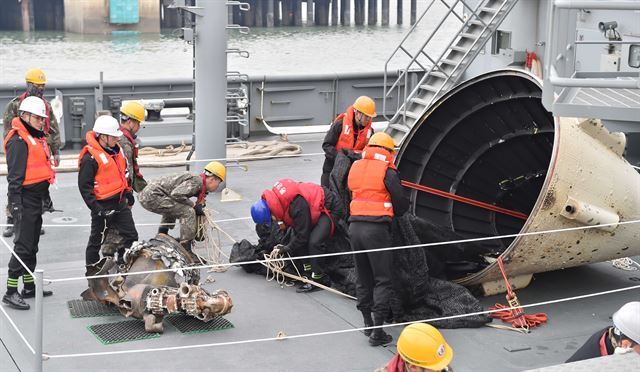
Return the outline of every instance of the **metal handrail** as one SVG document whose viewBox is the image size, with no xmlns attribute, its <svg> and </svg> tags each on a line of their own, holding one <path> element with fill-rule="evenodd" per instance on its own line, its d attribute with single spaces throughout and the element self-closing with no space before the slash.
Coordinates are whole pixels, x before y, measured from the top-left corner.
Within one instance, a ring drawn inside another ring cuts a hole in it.
<svg viewBox="0 0 640 372">
<path fill-rule="evenodd" d="M 478 10 L 483 6 L 487 4 L 489 0 L 482 1 L 473 9 L 463 0 L 462 5 L 472 10 L 470 17 L 464 22 L 462 22 L 458 31 L 431 67 L 423 76 L 411 93 L 407 94 L 407 72 L 413 64 L 420 52 L 426 55 L 424 52 L 426 45 L 433 37 L 439 26 L 448 18 L 450 14 L 455 13 L 453 9 L 461 0 L 457 0 L 452 6 L 441 0 L 450 10 L 444 15 L 439 24 L 422 46 L 419 53 L 409 62 L 406 69 L 401 71 L 395 83 L 387 90 L 386 78 L 389 61 L 402 46 L 401 44 L 395 49 L 392 55 L 385 64 L 385 79 L 383 99 L 383 111 L 386 112 L 386 99 L 402 78 L 405 77 L 404 91 L 404 98 L 401 105 L 391 119 L 384 115 L 391 123 L 402 113 L 406 120 L 406 115 L 408 106 L 407 102 L 412 99 L 419 90 L 421 85 L 428 79 L 432 72 L 439 71 L 445 74 L 446 78 L 431 100 L 428 104 L 429 106 L 437 96 L 450 81 L 468 55 L 476 46 L 479 40 L 483 38 L 487 30 L 491 31 L 491 27 L 496 17 L 502 12 L 509 1 L 504 0 L 494 13 L 489 22 L 487 24 L 478 14 Z M 445 55 L 451 51 L 451 47 L 463 31 L 470 26 L 470 21 L 475 19 L 480 20 L 483 25 L 481 30 L 476 38 L 460 60 L 449 73 L 440 68 L 440 64 Z M 405 36 L 402 42 L 406 40 L 415 27 L 412 27 Z M 421 16 L 420 19 L 424 16 L 435 0 L 434 0 Z M 432 63 L 434 60 L 427 56 Z M 406 49 L 402 48 L 406 52 Z"/>
</svg>

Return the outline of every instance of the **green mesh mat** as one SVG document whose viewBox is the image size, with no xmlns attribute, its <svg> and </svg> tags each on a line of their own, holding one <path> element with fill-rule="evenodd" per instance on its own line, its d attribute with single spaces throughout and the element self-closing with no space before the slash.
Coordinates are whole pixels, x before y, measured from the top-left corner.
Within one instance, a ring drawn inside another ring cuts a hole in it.
<svg viewBox="0 0 640 372">
<path fill-rule="evenodd" d="M 99 317 L 106 316 L 119 315 L 120 313 L 116 307 L 108 305 L 103 304 L 96 301 L 88 301 L 80 299 L 75 299 L 67 302 L 68 307 L 70 314 L 72 318 Z"/>
<path fill-rule="evenodd" d="M 204 322 L 193 317 L 183 314 L 174 314 L 163 318 L 167 321 L 179 331 L 184 334 L 204 333 L 232 328 L 235 326 L 223 317 L 217 317 L 208 322 Z"/>
<path fill-rule="evenodd" d="M 159 338 L 161 334 L 155 333 L 149 333 L 145 332 L 144 322 L 140 320 L 127 320 L 119 322 L 93 325 L 87 327 L 96 337 L 102 344 L 106 345 L 134 341 L 148 339 Z"/>
</svg>

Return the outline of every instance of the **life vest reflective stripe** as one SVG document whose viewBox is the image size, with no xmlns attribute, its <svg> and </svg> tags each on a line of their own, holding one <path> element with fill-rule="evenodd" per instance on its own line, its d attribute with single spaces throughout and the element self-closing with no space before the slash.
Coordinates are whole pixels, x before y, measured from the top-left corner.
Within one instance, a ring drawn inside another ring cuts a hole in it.
<svg viewBox="0 0 640 372">
<path fill-rule="evenodd" d="M 353 106 L 349 106 L 345 113 L 339 115 L 334 121 L 335 123 L 342 118 L 342 128 L 336 146 L 336 150 L 347 149 L 361 151 L 366 145 L 372 134 L 371 126 L 373 121 L 369 121 L 366 127 L 360 130 L 354 144 L 354 117 L 355 113 Z"/>
<path fill-rule="evenodd" d="M 45 104 L 45 114 L 46 114 L 44 130 L 45 136 L 48 136 L 50 132 L 51 121 L 50 118 L 50 105 L 48 101 L 44 97 L 39 97 L 42 99 Z M 27 92 L 24 92 L 23 94 L 19 96 L 19 101 L 20 103 L 28 96 Z"/>
<path fill-rule="evenodd" d="M 324 191 L 320 185 L 309 183 L 302 183 L 287 179 L 281 179 L 270 189 L 264 191 L 262 197 L 266 202 L 269 207 L 271 214 L 279 220 L 284 222 L 286 226 L 293 226 L 293 221 L 288 211 L 290 205 L 294 198 L 299 195 L 303 197 L 309 206 L 313 226 L 316 225 L 321 214 L 324 212 L 329 216 L 329 212 L 324 205 Z"/>
<path fill-rule="evenodd" d="M 122 195 L 128 187 L 126 175 L 126 160 L 119 145 L 117 145 L 119 149 L 118 153 L 114 155 L 110 155 L 101 147 L 96 138 L 96 133 L 92 131 L 88 131 L 85 138 L 88 144 L 82 150 L 79 156 L 79 165 L 85 153 L 89 152 L 97 162 L 98 168 L 94 181 L 94 193 L 97 200 L 103 200 L 118 194 Z"/>
<path fill-rule="evenodd" d="M 6 155 L 6 146 L 10 138 L 17 133 L 23 141 L 27 144 L 28 152 L 27 163 L 25 173 L 25 177 L 22 183 L 23 186 L 34 184 L 45 181 L 47 181 L 51 184 L 55 182 L 54 160 L 51 156 L 50 151 L 45 138 L 34 138 L 28 131 L 18 116 L 11 121 L 12 128 L 8 133 L 3 142 L 3 148 Z"/>
<path fill-rule="evenodd" d="M 393 157 L 389 151 L 382 148 L 367 146 L 363 152 L 363 158 L 353 163 L 348 176 L 348 186 L 352 193 L 352 200 L 350 204 L 350 216 L 386 216 L 393 217 L 394 215 L 391 197 L 383 182 L 388 168 L 396 169 L 393 163 Z"/>
</svg>

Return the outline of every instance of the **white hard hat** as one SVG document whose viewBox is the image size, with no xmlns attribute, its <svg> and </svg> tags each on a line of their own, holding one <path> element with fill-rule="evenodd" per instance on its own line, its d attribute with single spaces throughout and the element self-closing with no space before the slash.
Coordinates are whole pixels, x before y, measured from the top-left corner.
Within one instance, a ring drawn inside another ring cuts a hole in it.
<svg viewBox="0 0 640 372">
<path fill-rule="evenodd" d="M 116 137 L 119 137 L 123 135 L 122 131 L 119 130 L 119 124 L 116 119 L 109 115 L 103 115 L 98 117 L 95 121 L 94 125 L 93 130 L 96 133 L 108 135 Z"/>
<path fill-rule="evenodd" d="M 44 101 L 40 98 L 35 96 L 28 96 L 20 103 L 19 110 L 21 112 L 27 112 L 35 115 L 41 117 L 45 118 L 47 117 L 45 105 Z"/>
<path fill-rule="evenodd" d="M 612 318 L 614 326 L 630 339 L 639 344 L 640 344 L 640 301 L 632 301 L 634 302 L 629 302 L 622 306 L 619 310 L 614 313 Z"/>
</svg>

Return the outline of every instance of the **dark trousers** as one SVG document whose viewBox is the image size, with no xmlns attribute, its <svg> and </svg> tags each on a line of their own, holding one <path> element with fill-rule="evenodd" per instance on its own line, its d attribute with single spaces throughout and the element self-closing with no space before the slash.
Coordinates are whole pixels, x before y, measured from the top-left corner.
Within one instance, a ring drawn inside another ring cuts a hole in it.
<svg viewBox="0 0 640 372">
<path fill-rule="evenodd" d="M 365 312 L 371 311 L 385 318 L 389 310 L 389 301 L 392 295 L 391 271 L 392 267 L 392 252 L 388 251 L 356 254 L 354 258 L 357 274 L 356 293 L 358 309 Z M 349 230 L 351 245 L 354 252 L 363 250 L 388 247 L 392 246 L 390 224 L 386 222 L 372 222 L 352 221 Z"/>
<path fill-rule="evenodd" d="M 35 270 L 37 262 L 36 255 L 38 251 L 38 246 L 40 238 L 40 231 L 42 224 L 42 204 L 44 196 L 48 193 L 48 183 L 45 185 L 38 184 L 35 191 L 23 187 L 22 196 L 22 205 L 23 209 L 21 218 L 14 218 L 14 250 L 16 254 L 32 272 Z M 12 254 L 8 266 L 8 277 L 14 279 L 18 278 L 28 272 Z"/>
<path fill-rule="evenodd" d="M 93 264 L 100 260 L 100 251 L 107 229 L 116 229 L 124 241 L 122 249 L 129 248 L 134 241 L 138 240 L 138 234 L 134 222 L 130 208 L 125 207 L 107 219 L 100 217 L 97 213 L 92 211 L 91 216 L 91 230 L 89 239 L 86 250 L 86 265 Z"/>
<path fill-rule="evenodd" d="M 327 188 L 330 188 L 330 172 L 323 172 L 321 176 L 321 186 L 323 186 Z"/>
<path fill-rule="evenodd" d="M 317 223 L 310 233 L 309 242 L 309 254 L 314 255 L 325 254 L 325 242 L 329 240 L 331 232 L 332 223 L 329 217 L 323 213 L 319 218 Z M 317 274 L 324 273 L 324 258 L 312 258 L 310 261 L 313 271 Z"/>
</svg>

